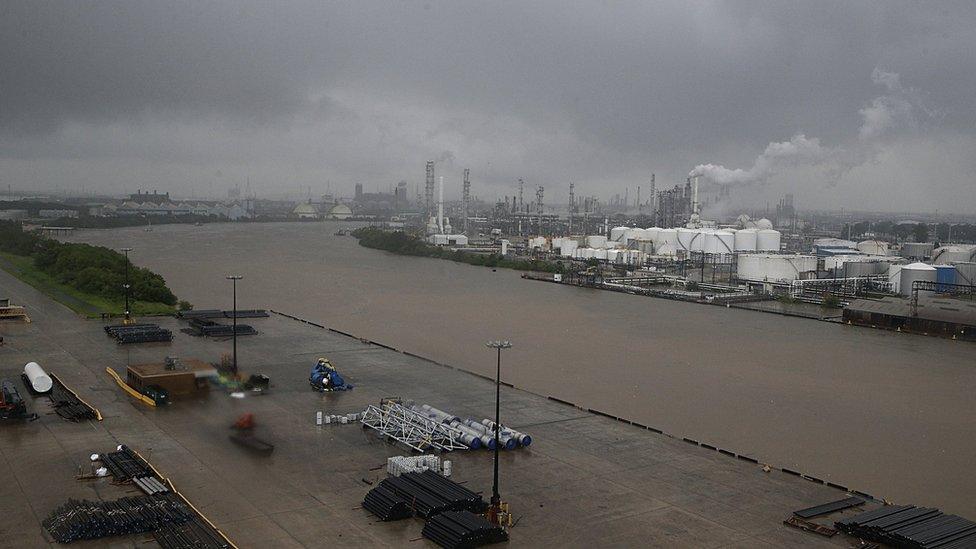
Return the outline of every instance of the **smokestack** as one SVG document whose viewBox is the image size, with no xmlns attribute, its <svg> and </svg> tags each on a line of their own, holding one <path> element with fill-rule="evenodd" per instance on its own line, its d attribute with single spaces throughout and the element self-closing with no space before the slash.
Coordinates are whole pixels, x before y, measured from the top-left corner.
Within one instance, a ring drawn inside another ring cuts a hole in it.
<svg viewBox="0 0 976 549">
<path fill-rule="evenodd" d="M 444 234 L 443 205 L 444 176 L 440 176 L 439 180 L 438 203 L 438 227 L 441 234 Z"/>
<path fill-rule="evenodd" d="M 699 176 L 697 174 L 694 178 L 693 197 L 693 214 L 699 214 Z"/>
</svg>

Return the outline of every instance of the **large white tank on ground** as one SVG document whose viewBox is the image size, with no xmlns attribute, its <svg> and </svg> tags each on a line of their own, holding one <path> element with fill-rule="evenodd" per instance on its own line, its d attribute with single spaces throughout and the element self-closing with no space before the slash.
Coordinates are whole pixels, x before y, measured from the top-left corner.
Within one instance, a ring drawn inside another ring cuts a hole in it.
<svg viewBox="0 0 976 549">
<path fill-rule="evenodd" d="M 619 226 L 611 229 L 610 234 L 610 240 L 615 241 L 622 241 L 624 234 L 631 228 L 624 226 Z"/>
<path fill-rule="evenodd" d="M 900 293 L 901 270 L 905 265 L 897 264 L 889 264 L 887 275 L 887 279 L 891 286 L 892 293 Z"/>
<path fill-rule="evenodd" d="M 606 253 L 606 258 L 608 262 L 615 263 L 617 262 L 620 255 L 624 250 L 609 249 Z"/>
<path fill-rule="evenodd" d="M 734 234 L 728 231 L 719 230 L 705 234 L 705 252 L 713 254 L 732 254 L 734 251 Z"/>
<path fill-rule="evenodd" d="M 703 247 L 703 238 L 701 238 L 701 234 L 697 229 L 681 228 L 677 228 L 677 238 L 678 248 L 689 252 L 702 251 Z"/>
<path fill-rule="evenodd" d="M 956 270 L 956 283 L 963 285 L 976 286 L 976 263 L 972 262 L 958 262 L 955 264 Z"/>
<path fill-rule="evenodd" d="M 566 257 L 574 256 L 573 255 L 575 251 L 578 247 L 578 243 L 574 239 L 566 238 L 561 240 L 559 250 L 560 248 L 560 255 Z"/>
<path fill-rule="evenodd" d="M 757 251 L 762 252 L 776 252 L 780 251 L 781 240 L 781 236 L 780 232 L 772 229 L 760 229 L 757 233 Z"/>
<path fill-rule="evenodd" d="M 548 242 L 545 237 L 540 236 L 538 237 L 533 237 L 528 240 L 528 247 L 531 249 L 536 249 L 545 251 L 549 249 Z"/>
<path fill-rule="evenodd" d="M 607 256 L 608 250 L 604 249 L 594 249 L 592 257 L 599 260 L 606 260 Z"/>
<path fill-rule="evenodd" d="M 28 362 L 24 368 L 24 373 L 31 385 L 34 391 L 41 393 L 45 393 L 51 390 L 53 386 L 52 380 L 36 362 Z"/>
<path fill-rule="evenodd" d="M 657 241 L 656 239 L 655 244 L 660 245 L 668 244 L 673 249 L 678 249 L 678 243 L 677 230 L 673 228 L 668 228 L 659 230 Z"/>
<path fill-rule="evenodd" d="M 857 244 L 857 249 L 866 254 L 884 256 L 888 254 L 888 243 L 880 240 L 865 240 Z"/>
<path fill-rule="evenodd" d="M 651 227 L 646 229 L 645 230 L 645 235 L 646 239 L 656 242 L 662 229 L 658 227 Z"/>
<path fill-rule="evenodd" d="M 765 218 L 762 218 L 756 221 L 755 227 L 760 230 L 771 229 L 774 227 L 771 221 Z"/>
<path fill-rule="evenodd" d="M 737 275 L 740 280 L 755 281 L 788 282 L 802 278 L 800 274 L 817 270 L 817 257 L 809 255 L 752 254 L 742 253 L 737 256 Z"/>
<path fill-rule="evenodd" d="M 594 248 L 604 248 L 607 242 L 607 237 L 600 235 L 591 235 L 586 237 L 586 243 L 587 247 Z"/>
<path fill-rule="evenodd" d="M 927 243 L 907 242 L 902 244 L 901 249 L 901 256 L 906 258 L 917 259 L 926 259 L 931 257 L 934 250 L 934 243 Z"/>
<path fill-rule="evenodd" d="M 677 255 L 678 249 L 676 245 L 670 242 L 664 242 L 655 245 L 654 252 L 655 255 L 672 257 Z"/>
<path fill-rule="evenodd" d="M 959 262 L 969 262 L 976 261 L 976 246 L 968 245 L 949 245 L 935 249 L 932 253 L 932 264 L 953 264 Z"/>
<path fill-rule="evenodd" d="M 734 250 L 737 252 L 753 252 L 757 250 L 757 245 L 758 231 L 755 229 L 748 228 L 737 231 L 734 236 Z"/>
<path fill-rule="evenodd" d="M 900 274 L 900 286 L 899 290 L 902 295 L 909 296 L 912 294 L 912 290 L 913 282 L 918 281 L 933 282 L 937 282 L 937 272 L 936 268 L 924 263 L 913 263 L 902 267 Z"/>
</svg>

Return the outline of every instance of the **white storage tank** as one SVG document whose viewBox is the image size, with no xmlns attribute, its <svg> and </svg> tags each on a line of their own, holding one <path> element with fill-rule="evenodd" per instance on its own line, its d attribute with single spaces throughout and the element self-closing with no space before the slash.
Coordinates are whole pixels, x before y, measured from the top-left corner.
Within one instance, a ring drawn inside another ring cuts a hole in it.
<svg viewBox="0 0 976 549">
<path fill-rule="evenodd" d="M 922 281 L 935 283 L 937 280 L 937 272 L 936 268 L 924 263 L 914 263 L 903 266 L 900 272 L 900 277 L 899 290 L 902 295 L 909 296 L 912 294 L 913 281 Z"/>
<path fill-rule="evenodd" d="M 959 262 L 955 264 L 956 270 L 956 283 L 963 285 L 976 286 L 976 263 L 972 262 Z"/>
<path fill-rule="evenodd" d="M 976 246 L 964 245 L 949 245 L 935 249 L 932 253 L 932 264 L 952 264 L 960 262 L 971 262 L 976 261 Z"/>
<path fill-rule="evenodd" d="M 45 393 L 51 390 L 53 383 L 50 377 L 43 370 L 38 363 L 32 361 L 27 363 L 24 368 L 24 373 L 31 385 L 34 391 L 41 393 Z"/>
<path fill-rule="evenodd" d="M 578 244 L 574 239 L 566 238 L 561 240 L 560 247 L 560 255 L 566 257 L 573 256 L 574 252 L 578 249 Z"/>
<path fill-rule="evenodd" d="M 624 234 L 631 228 L 624 226 L 619 226 L 611 229 L 610 234 L 610 240 L 620 242 L 618 241 L 622 241 Z"/>
<path fill-rule="evenodd" d="M 654 254 L 660 256 L 665 256 L 672 257 L 677 255 L 678 249 L 674 243 L 668 242 L 661 242 L 660 244 L 656 244 L 654 250 Z"/>
<path fill-rule="evenodd" d="M 645 238 L 650 241 L 657 242 L 660 233 L 662 229 L 658 227 L 652 227 L 645 229 Z"/>
<path fill-rule="evenodd" d="M 757 250 L 757 241 L 758 231 L 755 229 L 743 229 L 736 232 L 734 236 L 734 250 L 737 252 L 753 252 Z"/>
<path fill-rule="evenodd" d="M 586 243 L 587 247 L 594 248 L 604 248 L 607 242 L 607 237 L 600 235 L 592 235 L 586 237 Z"/>
<path fill-rule="evenodd" d="M 760 230 L 771 229 L 774 227 L 771 221 L 765 218 L 762 218 L 755 222 L 755 227 Z"/>
<path fill-rule="evenodd" d="M 690 252 L 699 252 L 703 250 L 703 239 L 700 231 L 695 229 L 683 228 L 677 228 L 677 238 L 678 248 Z"/>
<path fill-rule="evenodd" d="M 716 254 L 732 254 L 734 251 L 734 233 L 727 231 L 719 230 L 707 235 L 706 244 L 706 252 Z"/>
<path fill-rule="evenodd" d="M 780 252 L 781 236 L 780 232 L 772 229 L 761 229 L 757 231 L 757 251 L 762 252 Z"/>
<path fill-rule="evenodd" d="M 810 255 L 794 255 L 764 254 L 760 253 L 752 254 L 742 253 L 737 256 L 737 275 L 740 280 L 750 281 L 788 282 L 806 277 L 802 274 L 817 270 L 817 257 Z"/>
<path fill-rule="evenodd" d="M 667 244 L 676 249 L 678 247 L 677 234 L 677 230 L 672 228 L 662 229 L 658 232 L 658 237 L 655 243 L 656 245 Z"/>
<path fill-rule="evenodd" d="M 599 260 L 606 260 L 607 256 L 608 250 L 604 249 L 594 249 L 592 257 Z"/>
<path fill-rule="evenodd" d="M 890 283 L 892 292 L 896 293 L 900 293 L 900 289 L 901 271 L 904 265 L 898 264 L 890 264 L 888 268 L 887 277 L 888 282 Z"/>
<path fill-rule="evenodd" d="M 876 240 L 865 240 L 857 244 L 857 249 L 863 253 L 870 255 L 875 255 L 884 256 L 888 254 L 889 247 L 887 242 Z"/>
<path fill-rule="evenodd" d="M 901 245 L 901 256 L 906 258 L 919 260 L 931 258 L 934 249 L 934 243 L 926 243 L 908 242 Z"/>
<path fill-rule="evenodd" d="M 617 263 L 620 256 L 626 250 L 609 249 L 606 253 L 606 257 L 607 261 L 613 263 Z"/>
</svg>

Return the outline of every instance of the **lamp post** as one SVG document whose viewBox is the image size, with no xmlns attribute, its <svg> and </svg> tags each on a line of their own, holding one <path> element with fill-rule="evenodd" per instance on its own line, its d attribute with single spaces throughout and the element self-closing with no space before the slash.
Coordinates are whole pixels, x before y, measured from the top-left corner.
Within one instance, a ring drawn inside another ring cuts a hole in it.
<svg viewBox="0 0 976 549">
<path fill-rule="evenodd" d="M 125 299 L 124 310 L 124 324 L 128 324 L 131 320 L 130 315 L 129 292 L 130 287 L 129 278 L 129 266 L 128 253 L 133 249 L 129 247 L 125 247 L 120 249 L 122 250 L 125 256 L 125 278 L 123 286 Z"/>
<path fill-rule="evenodd" d="M 486 343 L 486 347 L 496 349 L 497 353 L 496 372 L 496 397 L 494 435 L 495 441 L 493 473 L 493 485 L 491 501 L 491 515 L 497 517 L 500 506 L 499 483 L 499 454 L 500 434 L 500 359 L 502 350 L 511 348 L 512 344 L 506 340 L 504 341 L 490 341 Z"/>
<path fill-rule="evenodd" d="M 237 351 L 236 334 L 237 318 L 236 295 L 236 282 L 244 277 L 241 275 L 229 275 L 225 277 L 233 282 L 233 331 L 232 335 L 233 347 L 233 353 L 232 372 L 236 375 L 238 371 L 237 360 Z"/>
</svg>

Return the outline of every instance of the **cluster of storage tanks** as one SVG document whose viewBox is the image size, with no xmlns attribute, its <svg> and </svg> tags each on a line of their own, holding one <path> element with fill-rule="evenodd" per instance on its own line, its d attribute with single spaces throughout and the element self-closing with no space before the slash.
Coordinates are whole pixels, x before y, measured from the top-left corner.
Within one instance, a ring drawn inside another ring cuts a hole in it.
<svg viewBox="0 0 976 549">
<path fill-rule="evenodd" d="M 753 228 L 737 230 L 733 229 L 691 228 L 666 228 L 652 227 L 647 229 L 624 227 L 615 227 L 610 232 L 608 242 L 619 243 L 628 248 L 631 241 L 637 241 L 638 249 L 659 256 L 674 256 L 681 252 L 696 252 L 714 254 L 726 254 L 756 252 L 779 252 L 781 242 L 781 232 L 771 229 L 759 229 Z"/>
</svg>

